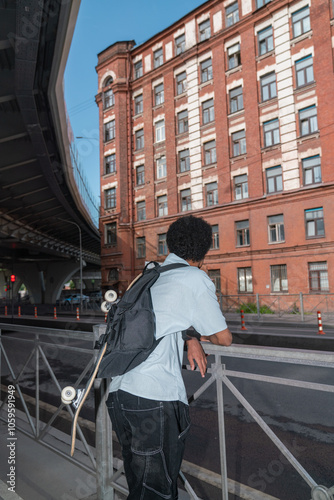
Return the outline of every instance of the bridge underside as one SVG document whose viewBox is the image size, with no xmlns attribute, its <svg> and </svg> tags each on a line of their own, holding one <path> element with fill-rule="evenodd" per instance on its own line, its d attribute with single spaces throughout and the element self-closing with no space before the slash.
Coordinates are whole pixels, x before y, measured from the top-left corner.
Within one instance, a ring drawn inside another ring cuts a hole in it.
<svg viewBox="0 0 334 500">
<path fill-rule="evenodd" d="M 62 82 L 63 61 L 66 60 L 80 2 L 75 0 L 67 2 L 32 0 L 21 2 L 13 0 L 0 0 L 0 232 L 0 268 L 5 281 L 12 272 L 27 286 L 35 303 L 52 301 L 59 295 L 62 285 L 79 267 L 80 253 L 85 264 L 96 270 L 100 264 L 100 238 L 96 227 L 93 223 L 81 198 L 74 180 L 72 165 L 66 152 L 70 147 L 69 139 L 60 133 L 55 115 L 65 116 L 63 99 L 56 98 L 57 88 Z M 0 288 L 0 296 L 4 296 L 4 289 Z"/>
</svg>

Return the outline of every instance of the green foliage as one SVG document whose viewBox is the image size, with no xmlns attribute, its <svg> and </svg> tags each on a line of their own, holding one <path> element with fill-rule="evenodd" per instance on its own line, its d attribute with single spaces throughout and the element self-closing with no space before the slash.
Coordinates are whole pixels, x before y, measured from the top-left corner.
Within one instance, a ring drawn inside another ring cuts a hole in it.
<svg viewBox="0 0 334 500">
<path fill-rule="evenodd" d="M 245 314 L 257 314 L 257 307 L 256 303 L 241 303 L 237 309 L 238 312 L 242 312 L 240 311 L 243 310 Z M 260 307 L 260 314 L 274 314 L 274 310 L 273 312 L 267 305 L 263 305 L 261 306 Z"/>
</svg>

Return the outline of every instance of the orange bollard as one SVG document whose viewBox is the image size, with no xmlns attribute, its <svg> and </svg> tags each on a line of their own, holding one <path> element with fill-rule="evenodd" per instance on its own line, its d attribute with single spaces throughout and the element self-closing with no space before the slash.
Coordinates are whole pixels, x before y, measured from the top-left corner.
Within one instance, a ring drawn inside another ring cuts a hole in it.
<svg viewBox="0 0 334 500">
<path fill-rule="evenodd" d="M 244 312 L 243 310 L 239 311 L 241 312 L 241 330 L 247 330 L 247 328 L 245 326 L 244 316 Z"/>
<path fill-rule="evenodd" d="M 21 306 L 18 306 L 18 317 L 21 317 Z"/>
<path fill-rule="evenodd" d="M 79 307 L 77 307 L 76 310 L 76 319 L 79 320 L 80 320 L 79 313 Z"/>
<path fill-rule="evenodd" d="M 5 306 L 5 316 L 9 315 L 8 314 L 8 308 L 9 307 Z"/>
<path fill-rule="evenodd" d="M 55 306 L 54 309 L 54 314 L 53 318 L 56 319 L 57 319 L 57 311 Z"/>
<path fill-rule="evenodd" d="M 34 317 L 37 318 L 38 317 L 37 314 L 37 306 L 35 306 L 34 309 Z"/>
<path fill-rule="evenodd" d="M 317 311 L 318 323 L 318 334 L 324 335 L 326 333 L 323 330 L 322 321 L 321 312 L 319 311 Z"/>
</svg>

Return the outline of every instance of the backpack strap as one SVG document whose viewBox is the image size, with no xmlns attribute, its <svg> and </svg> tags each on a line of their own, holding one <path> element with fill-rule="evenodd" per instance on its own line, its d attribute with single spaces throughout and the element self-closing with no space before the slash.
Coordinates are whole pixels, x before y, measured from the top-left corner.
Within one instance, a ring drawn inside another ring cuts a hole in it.
<svg viewBox="0 0 334 500">
<path fill-rule="evenodd" d="M 171 264 L 164 266 L 158 266 L 160 267 L 155 269 L 160 273 L 165 272 L 170 270 L 179 268 L 184 267 L 189 267 L 189 265 L 188 264 L 178 263 L 173 263 L 175 264 Z"/>
</svg>

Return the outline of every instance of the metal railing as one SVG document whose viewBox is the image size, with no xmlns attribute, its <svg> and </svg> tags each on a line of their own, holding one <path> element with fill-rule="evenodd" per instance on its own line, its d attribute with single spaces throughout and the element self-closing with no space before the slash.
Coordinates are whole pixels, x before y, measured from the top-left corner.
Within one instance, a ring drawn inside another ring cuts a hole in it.
<svg viewBox="0 0 334 500">
<path fill-rule="evenodd" d="M 264 417 L 252 402 L 252 396 L 257 393 L 258 383 L 265 384 L 269 389 L 270 395 L 274 395 L 278 386 L 310 391 L 309 403 L 315 402 L 315 394 L 328 393 L 329 397 L 334 394 L 334 384 L 332 375 L 323 384 L 323 375 L 312 381 L 312 368 L 330 370 L 334 369 L 334 354 L 325 352 L 303 351 L 263 347 L 231 346 L 227 348 L 204 343 L 204 348 L 209 357 L 208 373 L 204 380 L 191 372 L 187 372 L 187 378 L 195 376 L 200 383 L 190 398 L 190 404 L 215 388 L 218 419 L 220 474 L 204 469 L 197 465 L 184 462 L 182 470 L 187 473 L 221 489 L 221 500 L 228 500 L 228 493 L 234 493 L 239 498 L 274 499 L 247 484 L 241 484 L 228 478 L 227 473 L 228 458 L 225 431 L 226 407 L 224 413 L 225 392 L 222 387 L 226 387 L 239 404 L 243 407 L 276 447 L 282 458 L 280 463 L 291 465 L 307 485 L 311 500 L 334 500 L 334 488 L 332 484 L 322 485 L 312 477 L 312 463 L 305 467 L 300 461 L 297 453 L 293 453 L 273 431 Z M 14 332 L 9 335 L 0 336 L 1 357 L 7 371 L 7 383 L 12 383 L 15 387 L 25 413 L 31 431 L 21 430 L 43 445 L 48 447 L 65 459 L 70 460 L 82 468 L 96 473 L 97 481 L 97 500 L 112 500 L 115 491 L 126 495 L 126 486 L 119 481 L 122 471 L 122 463 L 118 458 L 112 459 L 112 430 L 105 404 L 101 404 L 107 397 L 108 385 L 106 380 L 96 380 L 94 389 L 96 405 L 95 451 L 88 443 L 79 425 L 78 428 L 78 447 L 86 454 L 90 461 L 90 466 L 51 446 L 45 438 L 65 407 L 60 401 L 61 384 L 51 361 L 57 356 L 66 352 L 74 356 L 87 355 L 90 361 L 82 363 L 83 369 L 74 382 L 75 386 L 83 385 L 93 363 L 92 348 L 93 340 L 104 331 L 105 325 L 94 326 L 94 336 L 89 333 L 39 328 L 34 328 L 12 325 L 0 325 L 4 329 Z M 41 361 L 46 369 L 59 397 L 57 407 L 48 421 L 40 420 L 40 379 Z M 22 382 L 28 367 L 35 372 L 35 396 L 34 417 L 28 407 Z M 18 367 L 8 353 L 9 343 L 18 338 L 24 345 L 25 361 Z M 238 380 L 253 384 L 253 390 L 245 393 L 238 386 Z M 194 500 L 199 500 L 183 474 L 182 475 L 189 497 Z M 235 369 L 235 362 L 241 360 L 243 364 L 250 363 L 256 368 Z M 332 413 L 330 399 L 322 411 L 330 421 Z M 0 407 L 0 419 L 4 420 L 2 413 L 6 406 L 7 396 L 5 395 Z M 78 340 L 89 343 L 87 348 L 77 346 Z M 269 372 L 262 369 L 261 363 L 270 368 Z M 252 449 L 248 449 L 248 456 L 251 461 Z M 67 411 L 73 416 L 71 408 L 67 406 Z"/>
<path fill-rule="evenodd" d="M 285 315 L 294 315 L 300 317 L 300 321 L 305 321 L 319 310 L 324 314 L 334 315 L 334 294 L 303 294 L 305 293 L 293 294 L 284 293 L 278 294 L 251 294 L 225 295 L 218 291 L 217 296 L 223 313 L 238 312 L 242 310 L 247 313 L 256 315 L 258 319 L 271 315 L 281 317 Z"/>
</svg>

